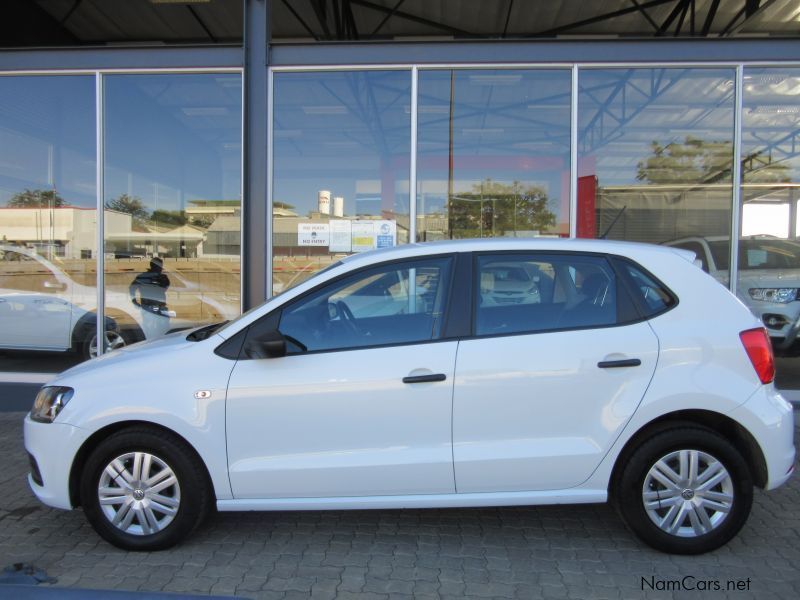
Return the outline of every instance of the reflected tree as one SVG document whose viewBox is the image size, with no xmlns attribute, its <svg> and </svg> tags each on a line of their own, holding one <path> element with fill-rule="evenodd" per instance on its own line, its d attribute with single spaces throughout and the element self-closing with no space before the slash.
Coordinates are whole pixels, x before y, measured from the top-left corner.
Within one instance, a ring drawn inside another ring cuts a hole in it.
<svg viewBox="0 0 800 600">
<path fill-rule="evenodd" d="M 67 206 L 67 202 L 54 190 L 27 189 L 16 194 L 8 200 L 7 205 L 10 208 L 54 208 Z"/>
<path fill-rule="evenodd" d="M 662 144 L 657 141 L 651 142 L 651 154 L 637 164 L 637 180 L 652 184 L 704 184 L 724 182 L 730 182 L 733 159 L 733 147 L 730 141 L 709 141 L 687 136 L 684 141 Z M 787 166 L 779 162 L 774 162 L 769 154 L 759 151 L 742 158 L 743 171 L 746 181 L 764 183 L 781 183 L 790 181 Z"/>
<path fill-rule="evenodd" d="M 132 196 L 126 193 L 122 193 L 119 197 L 110 200 L 105 203 L 105 208 L 119 212 L 129 214 L 133 217 L 133 229 L 137 231 L 147 231 L 146 224 L 150 218 L 150 214 L 145 207 L 141 199 L 137 196 Z"/>
<path fill-rule="evenodd" d="M 176 211 L 157 209 L 151 214 L 150 218 L 155 225 L 162 225 L 175 227 L 179 227 L 188 223 L 189 221 L 184 211 Z"/>
<path fill-rule="evenodd" d="M 550 208 L 550 200 L 545 190 L 538 186 L 525 185 L 518 181 L 507 184 L 488 179 L 473 185 L 471 192 L 452 196 L 450 200 L 449 220 L 451 238 L 492 237 L 505 237 L 520 232 L 545 232 L 556 224 L 556 215 Z"/>
</svg>

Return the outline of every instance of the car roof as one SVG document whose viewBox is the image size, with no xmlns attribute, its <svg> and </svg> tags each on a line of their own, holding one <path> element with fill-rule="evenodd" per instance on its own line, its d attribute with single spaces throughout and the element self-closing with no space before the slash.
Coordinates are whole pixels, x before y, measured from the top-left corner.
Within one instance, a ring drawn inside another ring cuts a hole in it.
<svg viewBox="0 0 800 600">
<path fill-rule="evenodd" d="M 349 267 L 357 265 L 416 256 L 467 252 L 504 251 L 512 252 L 525 251 L 584 252 L 629 256 L 656 253 L 678 255 L 691 262 L 694 258 L 694 253 L 674 247 L 626 241 L 587 239 L 539 237 L 537 238 L 491 238 L 437 241 L 399 245 L 391 248 L 376 250 L 361 254 L 355 254 L 342 258 L 341 262 Z"/>
</svg>

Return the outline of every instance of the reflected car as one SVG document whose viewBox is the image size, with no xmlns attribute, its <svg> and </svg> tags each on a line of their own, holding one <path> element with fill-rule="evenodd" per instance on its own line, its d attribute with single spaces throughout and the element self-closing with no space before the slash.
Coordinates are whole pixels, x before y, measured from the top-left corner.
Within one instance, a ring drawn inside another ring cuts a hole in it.
<svg viewBox="0 0 800 600">
<path fill-rule="evenodd" d="M 783 353 L 797 350 L 800 331 L 800 243 L 771 236 L 748 236 L 739 241 L 739 278 L 737 284 L 737 295 L 763 323 L 769 332 L 775 350 Z M 715 237 L 689 237 L 667 242 L 667 245 L 694 251 L 704 270 L 725 286 L 729 286 L 729 237 L 719 236 Z"/>
<path fill-rule="evenodd" d="M 96 288 L 77 283 L 63 270 L 33 250 L 16 246 L 0 245 L 0 349 L 9 350 L 54 351 L 74 351 L 86 359 L 97 355 L 96 298 Z M 105 320 L 105 348 L 114 349 L 125 345 L 126 340 L 116 320 L 107 316 Z"/>
<path fill-rule="evenodd" d="M 43 387 L 24 423 L 25 446 L 30 458 L 29 485 L 42 503 L 62 509 L 80 508 L 102 538 L 128 550 L 159 550 L 179 543 L 194 531 L 210 511 L 264 511 L 466 507 L 614 502 L 630 529 L 646 543 L 665 552 L 692 554 L 717 549 L 737 534 L 749 516 L 755 486 L 771 491 L 789 480 L 795 464 L 793 411 L 773 385 L 774 363 L 767 333 L 751 312 L 695 264 L 693 253 L 669 247 L 598 240 L 537 239 L 470 240 L 407 245 L 350 256 L 228 323 L 203 327 L 114 351 L 62 373 Z M 483 303 L 485 275 L 518 270 L 547 274 L 547 292 L 522 286 L 536 301 Z"/>
<path fill-rule="evenodd" d="M 75 351 L 86 359 L 97 355 L 96 325 L 97 288 L 76 282 L 56 257 L 49 260 L 32 249 L 18 246 L 0 245 L 0 350 Z M 239 313 L 238 299 L 203 294 L 198 284 L 188 281 L 182 275 L 170 273 L 171 280 L 168 301 L 177 309 L 155 313 L 133 303 L 129 293 L 106 288 L 105 348 L 112 349 L 165 334 L 169 331 L 194 327 L 197 321 L 175 316 L 200 306 L 200 318 L 216 321 L 234 319 Z"/>
</svg>

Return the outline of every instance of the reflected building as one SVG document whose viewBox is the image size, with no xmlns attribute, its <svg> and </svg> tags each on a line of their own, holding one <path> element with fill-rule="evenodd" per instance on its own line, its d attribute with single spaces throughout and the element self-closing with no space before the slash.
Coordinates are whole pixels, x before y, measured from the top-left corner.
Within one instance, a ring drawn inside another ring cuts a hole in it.
<svg viewBox="0 0 800 600">
<path fill-rule="evenodd" d="M 413 0 L 363 3 L 209 0 L 187 10 L 162 2 L 99 3 L 17 2 L 0 7 L 3 22 L 35 24 L 16 39 L 13 25 L 0 43 L 0 243 L 63 261 L 87 291 L 124 296 L 140 265 L 157 256 L 172 275 L 166 304 L 176 306 L 175 325 L 196 325 L 241 310 L 288 289 L 345 254 L 387 245 L 476 237 L 599 237 L 661 244 L 712 239 L 733 292 L 745 266 L 760 263 L 753 239 L 798 240 L 800 73 L 796 2 L 629 2 L 471 3 Z M 800 378 L 782 367 L 778 383 L 800 388 Z"/>
</svg>

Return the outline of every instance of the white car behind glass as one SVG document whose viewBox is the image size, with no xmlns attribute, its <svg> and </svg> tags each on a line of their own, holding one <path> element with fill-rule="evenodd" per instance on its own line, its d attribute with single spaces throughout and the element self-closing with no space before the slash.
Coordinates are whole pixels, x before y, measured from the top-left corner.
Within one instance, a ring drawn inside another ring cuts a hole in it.
<svg viewBox="0 0 800 600">
<path fill-rule="evenodd" d="M 210 510 L 249 511 L 487 506 L 614 502 L 629 527 L 645 542 L 668 553 L 701 553 L 717 548 L 737 534 L 749 515 L 755 486 L 769 491 L 785 483 L 794 469 L 793 411 L 773 386 L 774 366 L 767 331 L 742 304 L 693 263 L 693 254 L 675 248 L 593 240 L 494 240 L 409 245 L 351 256 L 223 326 L 210 326 L 115 351 L 59 375 L 41 390 L 25 423 L 25 445 L 31 460 L 30 486 L 41 502 L 64 510 L 80 506 L 101 537 L 130 550 L 155 550 L 173 546 L 192 532 Z M 532 301 L 484 302 L 489 280 L 503 280 L 516 264 L 528 275 L 512 291 L 530 290 Z"/>
<path fill-rule="evenodd" d="M 97 293 L 95 287 L 78 283 L 58 263 L 57 257 L 49 260 L 32 249 L 16 246 L 0 245 L 0 349 L 43 351 L 76 351 L 85 359 L 97 355 L 96 324 Z M 161 336 L 172 329 L 185 329 L 196 325 L 176 317 L 174 310 L 162 315 L 149 312 L 133 303 L 130 294 L 107 289 L 105 293 L 106 314 L 105 325 L 105 348 L 113 350 L 128 344 Z M 170 273 L 171 282 L 168 299 L 171 305 L 180 308 L 201 304 L 204 312 L 216 315 L 218 320 L 230 320 L 239 314 L 238 298 L 216 298 L 203 293 L 198 284 L 186 280 L 177 273 Z M 148 262 L 141 261 L 142 269 Z"/>
<path fill-rule="evenodd" d="M 737 284 L 737 295 L 766 326 L 775 349 L 781 352 L 791 351 L 796 345 L 800 331 L 800 243 L 769 236 L 750 236 L 739 240 L 739 278 Z M 729 237 L 689 237 L 667 242 L 671 246 L 694 251 L 704 270 L 725 286 L 729 286 Z"/>
</svg>

